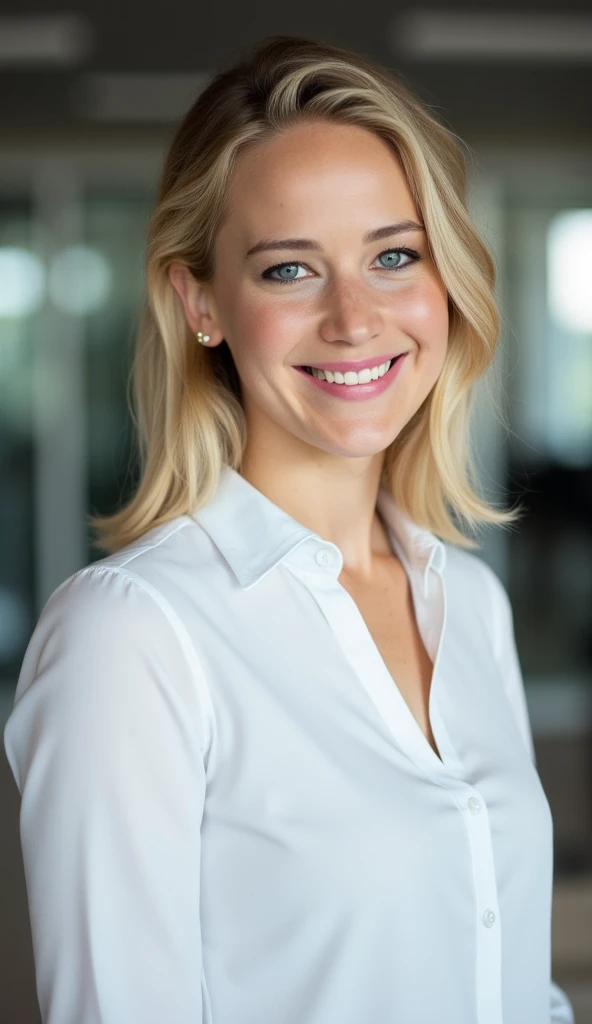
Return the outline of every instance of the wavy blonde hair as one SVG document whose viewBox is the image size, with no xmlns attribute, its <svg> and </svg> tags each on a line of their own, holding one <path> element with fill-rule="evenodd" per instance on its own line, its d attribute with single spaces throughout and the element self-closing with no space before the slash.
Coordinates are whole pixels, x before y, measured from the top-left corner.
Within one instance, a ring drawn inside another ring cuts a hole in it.
<svg viewBox="0 0 592 1024">
<path fill-rule="evenodd" d="M 459 142 L 394 76 L 368 59 L 346 50 L 299 37 L 273 36 L 264 40 L 242 61 L 216 75 L 194 103 L 178 127 L 166 158 L 148 230 L 146 257 L 146 298 L 140 321 L 129 384 L 133 386 L 133 404 L 128 400 L 139 443 L 140 481 L 133 498 L 112 516 L 88 516 L 88 525 L 99 533 L 95 544 L 111 554 L 152 528 L 205 505 L 214 493 L 225 464 L 240 470 L 247 434 L 238 375 L 226 341 L 210 350 L 199 345 L 189 330 L 179 298 L 167 274 L 173 261 L 184 263 L 200 282 L 212 280 L 214 239 L 225 215 L 225 200 L 236 159 L 245 150 L 305 120 L 319 119 L 365 127 L 391 144 L 401 161 L 416 205 L 422 217 L 433 259 L 448 292 L 450 319 L 449 342 L 444 368 L 427 398 L 385 452 L 381 479 L 404 512 L 445 540 L 471 549 L 478 546 L 455 525 L 455 518 L 474 531 L 484 524 L 510 525 L 523 510 L 500 510 L 485 502 L 474 490 L 475 466 L 470 445 L 470 419 L 474 395 L 473 386 L 493 362 L 498 340 L 499 316 L 494 295 L 494 262 L 466 212 L 466 164 Z M 500 421 L 504 419 L 488 386 L 487 391 Z"/>
</svg>

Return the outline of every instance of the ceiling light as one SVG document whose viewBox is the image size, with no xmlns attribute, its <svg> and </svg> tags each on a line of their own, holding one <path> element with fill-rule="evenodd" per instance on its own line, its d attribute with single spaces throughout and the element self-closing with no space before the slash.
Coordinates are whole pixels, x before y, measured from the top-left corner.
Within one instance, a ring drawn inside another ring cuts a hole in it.
<svg viewBox="0 0 592 1024">
<path fill-rule="evenodd" d="M 92 26 L 87 18 L 78 14 L 43 15 L 0 16 L 0 67 L 5 68 L 41 67 L 50 66 L 59 67 L 77 65 L 88 56 L 92 48 L 93 36 Z"/>
<path fill-rule="evenodd" d="M 497 61 L 536 62 L 557 62 L 589 60 L 592 55 L 592 16 L 587 14 L 559 14 L 474 11 L 450 12 L 421 9 L 404 13 L 392 20 L 389 31 L 390 44 L 394 51 L 419 61 L 471 61 L 487 58 Z"/>
</svg>

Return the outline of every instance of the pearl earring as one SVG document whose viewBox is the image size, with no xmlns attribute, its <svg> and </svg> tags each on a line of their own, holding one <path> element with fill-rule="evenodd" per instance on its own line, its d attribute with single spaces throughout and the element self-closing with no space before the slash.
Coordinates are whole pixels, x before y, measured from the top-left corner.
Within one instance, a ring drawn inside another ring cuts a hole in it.
<svg viewBox="0 0 592 1024">
<path fill-rule="evenodd" d="M 199 331 L 196 334 L 197 339 L 200 344 L 206 345 L 210 341 L 210 336 Z"/>
</svg>

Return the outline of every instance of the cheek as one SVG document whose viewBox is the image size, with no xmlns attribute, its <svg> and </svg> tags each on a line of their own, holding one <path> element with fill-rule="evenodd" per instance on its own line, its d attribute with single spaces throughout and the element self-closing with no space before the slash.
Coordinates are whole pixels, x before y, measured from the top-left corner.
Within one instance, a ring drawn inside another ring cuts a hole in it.
<svg viewBox="0 0 592 1024">
<path fill-rule="evenodd" d="M 253 298 L 243 297 L 233 302 L 231 316 L 227 319 L 233 336 L 241 341 L 238 346 L 237 359 L 243 362 L 242 357 L 248 353 L 250 366 L 258 365 L 259 361 L 269 370 L 269 361 L 280 362 L 294 347 L 302 336 L 303 323 L 302 316 L 277 301 L 262 301 L 260 297 Z"/>
<path fill-rule="evenodd" d="M 429 280 L 421 283 L 407 294 L 398 309 L 399 326 L 422 347 L 435 353 L 445 350 L 448 338 L 449 322 L 448 295 L 441 281 Z"/>
</svg>

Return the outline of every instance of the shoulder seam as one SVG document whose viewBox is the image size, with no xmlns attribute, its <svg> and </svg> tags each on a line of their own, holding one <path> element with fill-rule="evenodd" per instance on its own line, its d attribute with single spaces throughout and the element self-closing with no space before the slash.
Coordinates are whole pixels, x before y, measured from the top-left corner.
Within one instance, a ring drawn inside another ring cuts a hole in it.
<svg viewBox="0 0 592 1024">
<path fill-rule="evenodd" d="M 123 567 L 143 553 L 155 549 L 179 531 L 190 526 L 192 521 L 185 517 L 182 522 L 178 523 L 174 528 L 158 540 L 152 543 L 142 545 L 136 550 L 132 551 L 124 561 L 117 563 L 118 567 Z"/>
<path fill-rule="evenodd" d="M 75 576 L 88 572 L 107 572 L 127 579 L 148 595 L 159 608 L 167 620 L 176 637 L 188 666 L 191 676 L 195 679 L 201 702 L 205 710 L 204 721 L 209 735 L 202 751 L 203 756 L 211 745 L 215 729 L 215 718 L 212 698 L 199 657 L 188 631 L 175 610 L 167 599 L 159 590 L 132 570 L 126 569 L 116 565 L 89 565 L 78 571 Z"/>
</svg>

